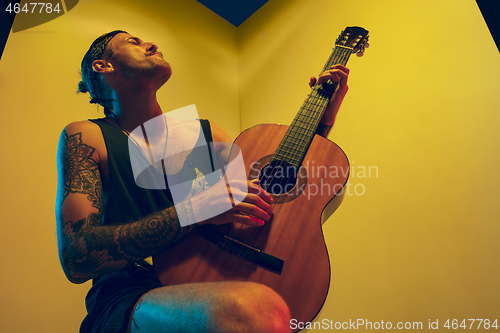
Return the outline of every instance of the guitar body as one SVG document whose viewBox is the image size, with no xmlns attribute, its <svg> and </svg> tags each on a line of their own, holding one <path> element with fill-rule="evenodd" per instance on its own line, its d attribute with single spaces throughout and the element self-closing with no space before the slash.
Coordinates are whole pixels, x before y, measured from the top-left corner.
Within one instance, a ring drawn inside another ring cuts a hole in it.
<svg viewBox="0 0 500 333">
<path fill-rule="evenodd" d="M 313 139 L 305 156 L 295 187 L 286 193 L 273 196 L 273 218 L 262 227 L 253 227 L 231 224 L 216 227 L 204 226 L 197 229 L 154 257 L 154 266 L 160 281 L 165 285 L 173 285 L 187 283 L 225 281 L 250 281 L 267 285 L 282 296 L 291 309 L 291 318 L 303 322 L 312 321 L 321 309 L 328 292 L 330 281 L 330 265 L 321 225 L 340 203 L 349 172 L 349 166 L 347 158 L 343 151 L 331 141 L 317 135 Z M 241 134 L 234 143 L 240 147 L 248 179 L 254 179 L 276 151 L 289 126 L 272 124 L 254 126 Z M 281 273 L 269 270 L 217 246 L 200 235 L 205 227 L 213 228 L 227 234 L 232 227 L 231 236 L 282 260 L 283 264 Z"/>
</svg>

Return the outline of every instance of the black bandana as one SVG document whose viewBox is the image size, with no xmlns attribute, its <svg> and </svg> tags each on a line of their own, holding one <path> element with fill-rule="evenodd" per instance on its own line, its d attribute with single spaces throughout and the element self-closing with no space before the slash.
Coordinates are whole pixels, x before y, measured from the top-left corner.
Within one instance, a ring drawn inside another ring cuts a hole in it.
<svg viewBox="0 0 500 333">
<path fill-rule="evenodd" d="M 117 30 L 104 34 L 99 37 L 94 41 L 85 55 L 82 61 L 81 66 L 82 77 L 83 81 L 87 84 L 87 88 L 92 98 L 91 103 L 99 103 L 107 101 L 99 96 L 100 87 L 100 83 L 97 79 L 97 73 L 93 70 L 92 65 L 94 61 L 102 59 L 105 49 L 107 45 L 116 34 L 121 33 L 128 33 L 125 31 L 120 30 Z"/>
</svg>

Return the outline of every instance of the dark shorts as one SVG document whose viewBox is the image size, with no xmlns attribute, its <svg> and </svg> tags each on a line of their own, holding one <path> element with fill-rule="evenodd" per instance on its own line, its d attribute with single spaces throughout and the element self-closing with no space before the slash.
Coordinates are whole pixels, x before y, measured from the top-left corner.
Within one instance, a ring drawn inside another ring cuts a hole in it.
<svg viewBox="0 0 500 333">
<path fill-rule="evenodd" d="M 156 276 L 152 267 L 145 267 L 136 266 L 106 275 L 93 281 L 93 285 L 88 293 L 85 301 L 88 314 L 83 321 L 80 328 L 80 333 L 122 333 L 126 332 L 131 314 L 135 304 L 141 296 L 150 290 L 162 286 Z"/>
</svg>

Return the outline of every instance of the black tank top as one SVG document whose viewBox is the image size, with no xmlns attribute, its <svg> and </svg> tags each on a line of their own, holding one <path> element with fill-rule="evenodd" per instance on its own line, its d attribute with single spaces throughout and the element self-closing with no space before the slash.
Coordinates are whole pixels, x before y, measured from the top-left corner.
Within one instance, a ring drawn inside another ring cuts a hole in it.
<svg viewBox="0 0 500 333">
<path fill-rule="evenodd" d="M 101 128 L 107 151 L 109 168 L 109 180 L 107 189 L 107 199 L 104 205 L 103 225 L 121 224 L 137 220 L 154 212 L 173 206 L 173 200 L 167 184 L 167 189 L 149 189 L 138 186 L 134 177 L 130 157 L 128 143 L 128 135 L 102 118 L 100 119 L 89 119 Z M 197 146 L 188 156 L 180 173 L 184 174 L 183 179 L 189 178 L 194 180 L 202 174 L 206 175 L 216 170 L 210 147 L 212 140 L 210 125 L 207 120 L 200 120 L 202 132 L 199 136 Z M 208 185 L 214 185 L 212 180 Z M 204 145 L 204 140 L 209 145 Z"/>
</svg>

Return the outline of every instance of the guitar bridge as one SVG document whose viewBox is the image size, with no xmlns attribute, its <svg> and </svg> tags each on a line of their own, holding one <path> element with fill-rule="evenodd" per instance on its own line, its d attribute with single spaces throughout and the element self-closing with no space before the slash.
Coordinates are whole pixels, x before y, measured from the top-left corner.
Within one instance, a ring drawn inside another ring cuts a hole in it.
<svg viewBox="0 0 500 333">
<path fill-rule="evenodd" d="M 200 236 L 222 249 L 227 251 L 237 256 L 239 256 L 255 264 L 276 274 L 281 275 L 284 263 L 284 261 L 257 248 L 235 239 L 216 230 L 209 227 L 200 231 Z"/>
</svg>

